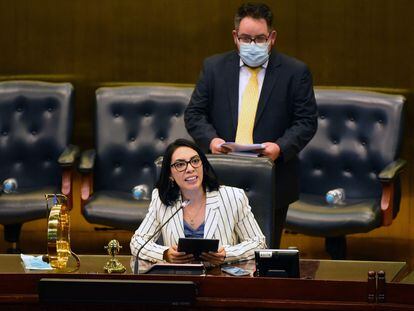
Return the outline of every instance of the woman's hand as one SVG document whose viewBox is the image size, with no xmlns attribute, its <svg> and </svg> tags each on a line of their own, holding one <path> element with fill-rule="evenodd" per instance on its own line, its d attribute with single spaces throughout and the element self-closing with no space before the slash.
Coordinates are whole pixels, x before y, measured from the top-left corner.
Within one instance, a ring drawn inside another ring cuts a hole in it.
<svg viewBox="0 0 414 311">
<path fill-rule="evenodd" d="M 184 252 L 178 252 L 177 250 L 177 246 L 175 245 L 173 246 L 172 246 L 164 252 L 164 260 L 165 260 L 170 263 L 180 263 L 178 264 L 188 263 L 194 260 L 194 258 L 192 254 L 187 254 Z"/>
<path fill-rule="evenodd" d="M 226 256 L 226 253 L 223 246 L 216 252 L 209 252 L 207 253 L 203 252 L 200 257 L 203 261 L 207 261 L 214 265 L 218 265 L 223 264 Z"/>
</svg>

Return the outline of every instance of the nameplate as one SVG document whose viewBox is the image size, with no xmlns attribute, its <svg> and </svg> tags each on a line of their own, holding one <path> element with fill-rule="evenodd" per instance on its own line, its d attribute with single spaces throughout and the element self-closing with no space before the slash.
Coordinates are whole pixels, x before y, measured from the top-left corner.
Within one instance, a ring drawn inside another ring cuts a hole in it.
<svg viewBox="0 0 414 311">
<path fill-rule="evenodd" d="M 185 281 L 163 281 L 141 280 L 84 279 L 64 279 L 44 278 L 39 281 L 38 287 L 39 299 L 43 303 L 114 303 L 118 304 L 127 303 L 155 304 L 178 305 L 190 305 L 194 303 L 196 297 L 197 289 L 195 282 Z"/>
</svg>

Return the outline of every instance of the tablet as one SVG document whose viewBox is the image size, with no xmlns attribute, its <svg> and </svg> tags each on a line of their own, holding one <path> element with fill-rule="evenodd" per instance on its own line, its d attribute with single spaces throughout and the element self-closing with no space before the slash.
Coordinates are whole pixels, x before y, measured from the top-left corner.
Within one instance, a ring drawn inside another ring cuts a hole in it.
<svg viewBox="0 0 414 311">
<path fill-rule="evenodd" d="M 219 243 L 219 239 L 212 239 L 190 238 L 180 238 L 178 244 L 178 251 L 180 252 L 184 252 L 188 254 L 193 254 L 195 259 L 200 259 L 200 256 L 202 252 L 208 252 L 210 251 L 217 252 Z"/>
</svg>

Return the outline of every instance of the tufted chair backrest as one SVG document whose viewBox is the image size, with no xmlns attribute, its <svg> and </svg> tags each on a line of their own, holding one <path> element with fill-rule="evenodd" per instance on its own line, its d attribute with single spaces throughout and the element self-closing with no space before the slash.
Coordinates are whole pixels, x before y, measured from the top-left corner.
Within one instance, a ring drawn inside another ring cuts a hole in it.
<svg viewBox="0 0 414 311">
<path fill-rule="evenodd" d="M 68 83 L 52 83 L 29 81 L 9 81 L 0 83 L 0 182 L 7 178 L 15 178 L 18 182 L 19 189 L 34 188 L 51 185 L 58 185 L 61 179 L 61 171 L 57 161 L 64 148 L 68 145 L 72 129 L 73 107 L 73 86 Z"/>
<path fill-rule="evenodd" d="M 343 90 L 316 90 L 315 94 L 319 111 L 318 129 L 313 139 L 300 153 L 301 173 L 301 193 L 322 195 L 334 188 L 344 188 L 347 197 L 356 199 L 377 197 L 381 196 L 381 185 L 377 178 L 378 173 L 388 164 L 397 158 L 399 154 L 402 138 L 404 97 L 397 95 L 389 95 L 371 92 Z"/>
<path fill-rule="evenodd" d="M 266 238 L 267 244 L 270 248 L 273 244 L 275 239 L 275 232 L 279 231 L 274 229 L 275 209 L 275 175 L 274 163 L 267 158 L 261 157 L 246 157 L 227 155 L 208 154 L 207 156 L 209 161 L 216 173 L 221 184 L 244 189 L 255 217 Z"/>
<path fill-rule="evenodd" d="M 147 185 L 151 191 L 156 180 L 156 170 L 154 162 L 165 150 L 168 145 L 177 138 L 184 138 L 191 139 L 185 128 L 183 117 L 184 111 L 190 99 L 193 88 L 156 86 L 152 87 L 144 86 L 130 86 L 126 87 L 111 87 L 98 89 L 96 93 L 97 106 L 96 111 L 96 140 L 95 144 L 97 153 L 95 175 L 95 190 L 109 190 L 129 192 L 136 185 Z"/>
</svg>

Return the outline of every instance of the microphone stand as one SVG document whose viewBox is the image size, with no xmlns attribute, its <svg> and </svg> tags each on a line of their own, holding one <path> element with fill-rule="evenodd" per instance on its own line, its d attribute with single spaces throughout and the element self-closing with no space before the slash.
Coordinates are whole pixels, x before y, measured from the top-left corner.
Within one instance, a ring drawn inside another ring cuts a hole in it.
<svg viewBox="0 0 414 311">
<path fill-rule="evenodd" d="M 141 251 L 148 243 L 148 242 L 152 240 L 171 219 L 182 209 L 190 204 L 190 202 L 191 201 L 187 200 L 183 202 L 182 202 L 181 206 L 163 223 L 161 227 L 157 229 L 145 243 L 139 248 L 135 257 L 134 270 L 134 274 L 139 274 L 139 255 Z"/>
</svg>

